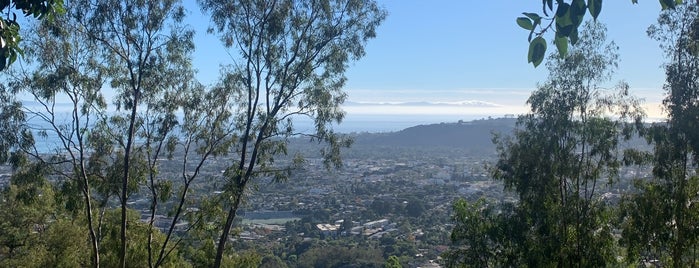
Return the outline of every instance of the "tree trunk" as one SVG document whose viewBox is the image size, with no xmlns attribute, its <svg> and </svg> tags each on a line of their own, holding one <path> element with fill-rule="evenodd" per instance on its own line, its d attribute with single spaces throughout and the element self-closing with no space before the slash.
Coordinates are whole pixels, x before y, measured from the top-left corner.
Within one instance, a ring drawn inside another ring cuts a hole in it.
<svg viewBox="0 0 699 268">
<path fill-rule="evenodd" d="M 135 92 L 134 97 L 134 102 L 131 111 L 128 137 L 124 155 L 124 171 L 122 181 L 121 211 L 121 245 L 119 257 L 120 262 L 119 267 L 126 268 L 126 259 L 127 239 L 126 235 L 127 223 L 127 195 L 130 164 L 130 154 L 135 132 L 135 121 L 137 113 L 138 99 L 138 92 Z"/>
<path fill-rule="evenodd" d="M 86 201 L 86 214 L 88 223 L 89 233 L 91 241 L 92 252 L 93 256 L 93 267 L 97 268 L 100 266 L 99 249 L 98 239 L 93 225 L 92 204 L 90 197 L 89 187 L 86 175 L 85 176 L 83 172 L 84 187 L 85 187 L 84 193 Z"/>
<path fill-rule="evenodd" d="M 235 201 L 233 205 L 229 210 L 226 222 L 221 236 L 218 244 L 217 251 L 215 259 L 214 267 L 217 268 L 221 267 L 222 256 L 223 256 L 225 250 L 225 246 L 228 240 L 231 228 L 239 205 L 243 196 L 239 195 L 235 197 Z M 240 192 L 242 193 L 242 189 Z"/>
</svg>

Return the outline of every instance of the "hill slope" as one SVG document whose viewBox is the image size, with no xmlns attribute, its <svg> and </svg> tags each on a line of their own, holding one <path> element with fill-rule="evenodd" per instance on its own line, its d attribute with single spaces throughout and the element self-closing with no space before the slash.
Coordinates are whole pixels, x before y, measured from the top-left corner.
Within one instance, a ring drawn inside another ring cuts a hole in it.
<svg viewBox="0 0 699 268">
<path fill-rule="evenodd" d="M 355 145 L 360 146 L 381 146 L 404 147 L 443 147 L 473 149 L 487 149 L 494 150 L 494 146 L 492 142 L 493 133 L 502 133 L 507 134 L 511 133 L 515 126 L 516 119 L 510 118 L 479 120 L 467 122 L 447 123 L 414 126 L 397 132 L 374 134 L 361 134 L 356 137 Z"/>
</svg>

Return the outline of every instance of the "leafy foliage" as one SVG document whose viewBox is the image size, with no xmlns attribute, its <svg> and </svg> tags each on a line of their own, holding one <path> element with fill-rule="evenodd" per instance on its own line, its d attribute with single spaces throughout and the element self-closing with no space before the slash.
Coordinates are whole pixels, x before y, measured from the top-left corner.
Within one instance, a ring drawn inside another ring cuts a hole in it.
<svg viewBox="0 0 699 268">
<path fill-rule="evenodd" d="M 260 176 L 273 176 L 277 181 L 285 179 L 292 167 L 279 169 L 273 166 L 276 155 L 285 154 L 287 141 L 290 136 L 307 135 L 315 140 L 327 142 L 328 146 L 320 151 L 327 165 L 339 165 L 339 148 L 349 145 L 351 141 L 334 133 L 330 127 L 333 122 L 339 123 L 345 117 L 339 106 L 346 99 L 346 94 L 341 90 L 345 82 L 344 72 L 350 60 L 357 60 L 364 55 L 364 45 L 368 39 L 375 37 L 375 30 L 386 15 L 374 1 L 337 0 L 327 1 L 235 1 L 201 0 L 201 7 L 210 13 L 223 42 L 228 47 L 236 50 L 234 61 L 239 63 L 225 70 L 219 86 L 225 100 L 230 100 L 237 111 L 231 122 L 237 139 L 233 147 L 236 156 L 226 172 L 227 183 L 224 187 L 226 199 L 223 205 L 228 208 L 228 215 L 218 246 L 218 252 L 215 267 L 219 266 L 237 209 L 252 180 Z M 315 129 L 314 133 L 297 133 L 293 126 L 293 119 L 299 117 L 308 117 L 314 121 Z"/>
<path fill-rule="evenodd" d="M 54 16 L 63 12 L 63 0 L 8 0 L 0 3 L 0 9 L 5 16 L 0 18 L 0 70 L 3 70 L 17 59 L 18 56 L 24 54 L 20 44 L 22 39 L 20 35 L 20 25 L 17 19 L 17 12 L 26 17 L 30 16 L 38 20 L 53 19 Z"/>
<path fill-rule="evenodd" d="M 86 1 L 71 5 L 66 13 L 36 26 L 37 37 L 28 39 L 32 45 L 28 52 L 36 59 L 30 69 L 19 69 L 12 72 L 11 86 L 18 92 L 24 92 L 33 97 L 36 106 L 24 107 L 25 111 L 48 129 L 34 130 L 44 138 L 50 137 L 59 141 L 54 148 L 22 148 L 20 152 L 32 156 L 31 160 L 45 163 L 51 167 L 51 175 L 58 176 L 63 193 L 62 200 L 73 212 L 84 211 L 91 240 L 93 266 L 100 266 L 101 230 L 105 212 L 115 198 L 121 204 L 124 212 L 129 198 L 144 188 L 148 189 L 151 199 L 147 243 L 141 245 L 147 248 L 146 258 L 148 266 L 159 266 L 178 252 L 168 242 L 174 233 L 171 227 L 162 242 L 156 241 L 158 231 L 153 227 L 156 211 L 165 207 L 161 204 L 171 201 L 174 192 L 172 178 L 165 178 L 157 171 L 161 162 L 176 149 L 184 150 L 186 154 L 200 154 L 198 166 L 190 173 L 185 171 L 190 167 L 185 157 L 182 164 L 183 187 L 171 226 L 181 223 L 188 188 L 203 164 L 217 147 L 217 137 L 205 134 L 221 130 L 210 119 L 225 110 L 205 106 L 186 110 L 184 123 L 178 122 L 175 112 L 187 105 L 199 104 L 203 88 L 194 81 L 189 54 L 193 47 L 193 32 L 181 26 L 183 10 L 177 1 L 143 1 L 126 3 L 122 1 Z M 111 113 L 101 91 L 106 83 L 118 92 L 115 99 L 116 113 Z M 70 103 L 67 119 L 60 101 L 67 99 Z M 125 234 L 128 216 L 125 212 L 121 226 Z M 202 122 L 208 122 L 211 128 L 204 129 L 198 125 Z M 125 250 L 128 242 L 123 235 L 122 244 Z M 122 251 L 120 261 L 126 259 L 126 250 Z M 194 143 L 202 148 L 188 150 Z M 54 151 L 57 155 L 43 154 Z M 181 123 L 181 131 L 175 131 Z"/>
<path fill-rule="evenodd" d="M 43 176 L 47 169 L 39 165 L 22 167 L 11 179 L 9 186 L 0 192 L 0 257 L 0 266 L 7 267 L 67 267 L 86 266 L 90 264 L 89 245 L 84 227 L 65 217 L 64 211 L 56 201 L 58 194 L 53 187 Z"/>
<path fill-rule="evenodd" d="M 398 257 L 392 255 L 391 257 L 390 255 L 384 266 L 384 268 L 400 268 L 404 267 L 402 266 Z"/>
<path fill-rule="evenodd" d="M 588 14 L 596 21 L 602 10 L 602 0 L 572 0 L 568 1 L 562 0 L 542 0 L 542 13 L 535 13 L 523 12 L 524 17 L 518 17 L 516 21 L 518 25 L 529 32 L 528 38 L 529 44 L 528 62 L 533 64 L 535 68 L 542 62 L 546 54 L 546 41 L 543 35 L 550 30 L 554 31 L 554 39 L 560 57 L 565 57 L 568 52 L 568 43 L 575 45 L 579 39 L 579 30 L 585 18 Z M 659 0 L 663 10 L 668 9 L 672 9 L 684 2 L 681 0 Z M 637 0 L 632 0 L 633 4 L 637 3 Z"/>
<path fill-rule="evenodd" d="M 87 259 L 94 266 L 182 266 L 183 257 L 200 266 L 259 266 L 261 259 L 255 254 L 233 254 L 224 246 L 236 212 L 225 214 L 228 209 L 237 208 L 244 195 L 256 187 L 252 179 L 267 175 L 283 182 L 292 170 L 304 162 L 298 157 L 286 167 L 275 166 L 275 156 L 286 154 L 286 142 L 291 136 L 305 135 L 328 144 L 322 151 L 328 165 L 340 165 L 339 148 L 350 144 L 350 140 L 334 133 L 330 124 L 340 121 L 344 115 L 339 106 L 345 98 L 343 74 L 349 62 L 363 57 L 365 41 L 375 36 L 375 29 L 386 15 L 373 1 L 286 1 L 270 3 L 263 1 L 241 1 L 234 3 L 234 16 L 229 16 L 228 2 L 214 1 L 204 5 L 212 14 L 224 41 L 230 47 L 240 48 L 239 58 L 248 64 L 227 67 L 219 84 L 208 88 L 197 83 L 191 64 L 194 32 L 183 26 L 184 10 L 179 1 L 101 1 L 81 0 L 72 3 L 65 12 L 35 26 L 36 35 L 29 38 L 29 65 L 14 68 L 0 95 L 4 101 L 1 112 L 3 126 L 0 161 L 12 161 L 18 169 L 34 163 L 42 164 L 42 171 L 53 178 L 60 193 L 56 200 L 84 231 L 92 252 Z M 219 189 L 226 194 L 200 199 L 190 196 L 194 179 L 201 177 L 203 164 L 215 157 L 233 158 L 224 174 L 227 180 Z M 314 119 L 315 132 L 295 132 L 292 119 L 302 116 Z M 135 214 L 128 208 L 134 196 L 149 201 L 144 215 Z M 37 148 L 32 133 L 40 139 L 58 140 L 48 148 Z M 34 106 L 24 106 L 13 96 L 20 93 L 33 98 Z M 116 91 L 111 107 L 101 93 L 105 86 Z M 156 219 L 165 213 L 169 222 L 161 234 Z M 219 248 L 213 248 L 212 237 L 225 233 Z M 24 121 L 28 116 L 42 125 L 39 129 Z M 122 207 L 120 221 L 114 206 L 116 202 Z M 170 162 L 166 171 L 163 162 Z M 256 20 L 262 24 L 247 24 Z M 185 225 L 185 231 L 175 227 Z"/>
<path fill-rule="evenodd" d="M 148 247 L 149 243 L 162 244 L 164 237 L 163 233 L 157 232 L 153 233 L 146 222 L 141 222 L 137 211 L 129 210 L 129 226 L 127 234 L 130 240 L 129 247 L 127 252 L 126 261 L 131 267 L 149 267 Z M 104 252 L 101 265 L 107 267 L 115 267 L 119 265 L 120 261 L 120 225 L 120 211 L 116 209 L 112 209 L 105 212 L 104 224 L 102 230 L 103 235 L 101 245 Z M 164 267 L 189 267 L 191 265 L 175 253 L 169 255 L 159 264 Z"/>
<path fill-rule="evenodd" d="M 684 267 L 693 265 L 697 262 L 696 245 L 699 240 L 694 224 L 699 220 L 699 214 L 695 202 L 699 188 L 699 179 L 694 172 L 699 164 L 697 158 L 699 139 L 697 135 L 696 116 L 699 112 L 697 101 L 699 94 L 697 66 L 699 65 L 695 44 L 698 8 L 696 3 L 688 3 L 680 7 L 663 12 L 659 18 L 658 23 L 649 29 L 649 35 L 660 42 L 670 62 L 665 66 L 666 74 L 666 82 L 664 86 L 667 96 L 663 102 L 669 117 L 666 122 L 653 125 L 648 131 L 647 140 L 655 146 L 652 156 L 653 174 L 652 178 L 639 178 L 636 182 L 639 191 L 629 195 L 622 214 L 624 223 L 623 242 L 628 248 L 628 259 L 646 262 L 658 260 L 662 263 L 674 267 Z"/>
<path fill-rule="evenodd" d="M 455 202 L 453 206 L 454 214 L 452 219 L 456 224 L 451 234 L 452 247 L 444 256 L 448 267 L 490 267 L 497 266 L 499 260 L 505 259 L 502 251 L 505 250 L 502 243 L 504 238 L 508 235 L 498 228 L 502 225 L 498 221 L 497 216 L 493 210 L 492 206 L 485 205 L 486 200 L 482 198 L 474 202 L 470 203 L 462 199 Z"/>
<path fill-rule="evenodd" d="M 315 246 L 306 251 L 298 257 L 298 267 L 343 267 L 349 265 L 356 267 L 383 267 L 383 258 L 379 251 L 357 247 L 349 248 L 337 245 L 327 245 L 323 246 Z"/>
<path fill-rule="evenodd" d="M 618 93 L 605 92 L 600 85 L 608 80 L 616 65 L 616 46 L 612 43 L 605 43 L 605 28 L 597 23 L 588 23 L 581 32 L 578 44 L 563 58 L 551 56 L 548 65 L 550 75 L 548 81 L 533 92 L 528 101 L 532 113 L 518 117 L 518 128 L 512 137 L 496 136 L 495 140 L 498 145 L 499 158 L 492 170 L 494 178 L 503 181 L 505 188 L 517 194 L 518 202 L 512 205 L 502 204 L 501 212 L 496 214 L 481 201 L 471 204 L 461 201 L 455 204 L 455 221 L 457 225 L 452 233 L 452 241 L 458 247 L 446 255 L 449 264 L 453 266 L 463 265 L 475 267 L 525 265 L 529 267 L 577 266 L 594 267 L 613 265 L 616 261 L 616 248 L 612 232 L 611 212 L 599 194 L 605 183 L 614 183 L 618 178 L 618 170 L 621 165 L 619 144 L 635 126 L 640 125 L 643 114 L 638 101 L 628 95 L 628 86 L 620 84 Z"/>
</svg>

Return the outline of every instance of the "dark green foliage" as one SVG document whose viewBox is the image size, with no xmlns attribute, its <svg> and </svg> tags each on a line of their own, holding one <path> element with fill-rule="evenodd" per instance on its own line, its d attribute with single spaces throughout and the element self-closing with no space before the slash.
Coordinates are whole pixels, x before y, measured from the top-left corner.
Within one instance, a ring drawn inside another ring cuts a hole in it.
<svg viewBox="0 0 699 268">
<path fill-rule="evenodd" d="M 407 215 L 411 217 L 417 218 L 421 216 L 425 210 L 425 206 L 424 206 L 423 202 L 416 198 L 411 198 L 407 200 L 408 204 L 407 202 L 405 209 Z"/>
<path fill-rule="evenodd" d="M 601 24 L 589 23 L 582 30 L 578 44 L 563 58 L 552 56 L 548 63 L 550 78 L 532 94 L 528 101 L 532 112 L 519 118 L 518 127 L 512 137 L 495 137 L 500 157 L 492 170 L 494 178 L 503 181 L 505 188 L 517 194 L 519 201 L 511 206 L 502 203 L 499 213 L 492 212 L 493 208 L 480 202 L 471 205 L 461 200 L 455 204 L 455 221 L 457 225 L 452 234 L 452 241 L 458 247 L 446 255 L 450 266 L 466 265 L 475 267 L 521 265 L 529 267 L 597 267 L 615 265 L 617 250 L 612 232 L 611 212 L 600 195 L 604 185 L 613 183 L 618 180 L 620 142 L 626 138 L 624 130 L 640 123 L 642 117 L 637 100 L 628 96 L 628 86 L 620 84 L 618 93 L 610 93 L 600 88 L 617 65 L 616 45 L 605 43 L 605 29 Z M 616 115 L 616 119 L 609 118 L 610 114 Z"/>
<path fill-rule="evenodd" d="M 542 62 L 546 54 L 546 41 L 543 36 L 548 30 L 554 30 L 554 39 L 560 58 L 565 57 L 568 52 L 568 42 L 575 46 L 579 39 L 579 30 L 585 18 L 588 14 L 596 21 L 602 10 L 602 0 L 558 0 L 554 2 L 553 0 L 542 0 L 542 14 L 524 12 L 525 17 L 518 17 L 515 22 L 521 27 L 529 32 L 528 38 L 529 44 L 528 62 L 533 64 L 535 68 Z M 669 9 L 673 9 L 684 2 L 683 0 L 659 0 L 663 10 Z M 633 3 L 637 3 L 637 0 L 632 0 Z"/>
<path fill-rule="evenodd" d="M 323 246 L 313 247 L 298 256 L 298 267 L 325 267 L 332 268 L 347 267 L 368 268 L 373 267 L 378 268 L 383 267 L 384 261 L 380 251 L 357 247 L 350 248 L 337 245 L 327 245 Z"/>
<path fill-rule="evenodd" d="M 90 251 L 89 240 L 86 235 L 87 231 L 85 227 L 69 219 L 59 219 L 48 226 L 47 231 L 41 242 L 46 243 L 45 247 L 48 251 L 46 263 L 42 264 L 41 267 L 85 267 L 90 265 Z M 28 255 L 33 257 L 33 254 Z"/>
<path fill-rule="evenodd" d="M 287 266 L 282 259 L 276 256 L 265 256 L 261 261 L 260 268 L 283 268 L 287 267 Z"/>
<path fill-rule="evenodd" d="M 620 240 L 620 244 L 626 247 L 626 256 L 627 261 L 632 263 L 641 261 L 660 260 L 662 259 L 664 263 L 668 261 L 668 257 L 665 251 L 671 235 L 671 229 L 666 226 L 666 219 L 670 218 L 669 214 L 671 210 L 666 202 L 659 202 L 659 200 L 665 200 L 669 195 L 666 191 L 667 188 L 642 180 L 637 180 L 634 185 L 638 192 L 637 194 L 633 194 L 625 197 L 620 206 L 622 236 Z"/>
<path fill-rule="evenodd" d="M 699 61 L 696 51 L 696 39 L 698 8 L 697 4 L 693 2 L 662 13 L 658 20 L 658 24 L 650 27 L 648 31 L 649 35 L 660 42 L 667 55 L 665 92 L 667 96 L 663 102 L 669 117 L 666 122 L 653 125 L 647 132 L 647 140 L 655 146 L 652 158 L 652 178 L 639 178 L 636 182 L 638 191 L 627 196 L 622 209 L 623 232 L 622 243 L 628 247 L 628 261 L 643 262 L 658 260 L 661 264 L 675 267 L 684 267 L 696 265 L 697 259 L 696 247 L 699 239 L 695 224 L 699 221 L 699 211 L 695 203 L 699 190 L 699 179 L 696 175 L 696 169 L 699 164 L 697 156 L 699 151 L 699 127 L 696 123 L 699 110 L 697 103 L 699 96 L 699 75 L 698 71 Z M 663 6 L 672 7 L 671 0 Z"/>
<path fill-rule="evenodd" d="M 384 266 L 384 268 L 401 268 L 404 266 L 402 266 L 398 257 L 394 256 L 390 256 L 386 262 Z"/>
<path fill-rule="evenodd" d="M 605 266 L 615 262 L 615 256 L 608 209 L 598 196 L 604 183 L 613 183 L 617 178 L 621 160 L 617 158 L 624 120 L 641 120 L 637 110 L 637 102 L 627 96 L 627 90 L 623 85 L 618 95 L 605 95 L 598 85 L 605 81 L 616 64 L 615 45 L 604 45 L 604 29 L 598 25 L 592 24 L 584 28 L 578 45 L 563 59 L 552 57 L 549 66 L 551 79 L 532 94 L 529 100 L 533 113 L 520 118 L 519 124 L 522 129 L 515 131 L 514 139 L 500 141 L 500 159 L 495 167 L 494 175 L 505 183 L 505 187 L 514 191 L 520 196 L 515 221 L 526 223 L 525 240 L 515 244 L 515 253 L 521 262 L 533 267 L 554 265 L 573 266 Z M 604 116 L 608 112 L 617 113 L 621 120 L 616 122 Z"/>
<path fill-rule="evenodd" d="M 90 260 L 88 238 L 84 227 L 67 218 L 60 204 L 56 203 L 57 197 L 52 185 L 44 177 L 45 168 L 38 166 L 29 166 L 19 169 L 11 180 L 9 186 L 0 192 L 0 266 L 5 267 L 72 267 L 89 266 Z"/>
<path fill-rule="evenodd" d="M 456 224 L 451 234 L 452 248 L 444 255 L 447 267 L 492 267 L 502 263 L 502 260 L 507 259 L 504 255 L 502 241 L 508 234 L 503 233 L 499 228 L 497 216 L 491 206 L 487 206 L 484 198 L 472 203 L 462 199 L 456 201 L 453 206 L 454 214 L 452 219 Z"/>
<path fill-rule="evenodd" d="M 20 35 L 20 26 L 17 15 L 27 17 L 31 16 L 38 20 L 51 20 L 57 15 L 63 13 L 63 0 L 9 0 L 0 2 L 0 10 L 3 15 L 0 19 L 0 71 L 5 69 L 17 59 L 19 55 L 23 55 L 23 51 L 20 42 L 22 39 Z"/>
</svg>

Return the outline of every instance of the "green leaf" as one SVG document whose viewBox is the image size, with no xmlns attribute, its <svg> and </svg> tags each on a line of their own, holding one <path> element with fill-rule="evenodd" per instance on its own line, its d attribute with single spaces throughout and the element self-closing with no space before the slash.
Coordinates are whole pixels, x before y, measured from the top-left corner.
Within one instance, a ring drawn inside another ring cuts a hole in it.
<svg viewBox="0 0 699 268">
<path fill-rule="evenodd" d="M 601 12 L 602 4 L 602 0 L 588 0 L 587 5 L 589 12 L 595 21 Z"/>
<path fill-rule="evenodd" d="M 576 28 L 582 23 L 585 14 L 587 10 L 587 8 L 584 0 L 573 0 L 571 3 L 569 10 L 569 14 L 571 21 Z"/>
<path fill-rule="evenodd" d="M 567 55 L 568 45 L 568 38 L 567 38 L 564 36 L 556 36 L 555 40 L 554 38 L 554 43 L 556 46 L 560 57 L 563 58 Z"/>
<path fill-rule="evenodd" d="M 525 13 L 521 13 L 526 16 L 532 20 L 536 22 L 536 21 L 540 21 L 541 19 L 541 18 L 538 14 L 534 13 L 530 13 L 524 12 Z"/>
<path fill-rule="evenodd" d="M 548 11 L 553 11 L 553 0 L 542 0 L 542 9 L 543 13 L 547 18 L 549 15 Z M 547 7 L 548 5 L 548 9 Z"/>
<path fill-rule="evenodd" d="M 542 17 L 535 13 L 528 13 L 524 12 L 523 14 L 529 18 L 533 21 L 533 28 L 535 28 L 539 25 L 541 24 Z"/>
<path fill-rule="evenodd" d="M 563 4 L 559 4 L 557 9 L 556 12 L 556 17 L 562 17 L 566 15 L 568 13 L 570 6 L 568 3 L 561 3 Z"/>
<path fill-rule="evenodd" d="M 538 36 L 531 41 L 529 47 L 528 58 L 528 62 L 532 63 L 536 67 L 543 61 L 546 51 L 546 46 L 547 48 L 546 42 L 544 38 L 540 36 Z"/>
<path fill-rule="evenodd" d="M 570 23 L 570 19 L 566 17 L 561 17 L 563 18 L 557 18 L 556 21 L 556 34 L 559 35 L 565 36 L 569 36 L 571 32 L 575 29 L 576 29 L 575 25 L 571 22 Z"/>
<path fill-rule="evenodd" d="M 566 3 L 559 5 L 554 19 L 555 20 L 556 34 L 564 36 L 568 36 L 574 27 L 576 27 L 571 19 L 570 5 Z"/>
<path fill-rule="evenodd" d="M 573 45 L 575 45 L 577 42 L 579 38 L 578 36 L 578 32 L 577 28 L 571 31 L 568 37 L 570 38 L 570 43 Z"/>
<path fill-rule="evenodd" d="M 531 20 L 529 18 L 523 17 L 518 17 L 516 21 L 519 26 L 527 30 L 531 30 L 530 31 L 534 29 L 534 27 Z"/>
</svg>

